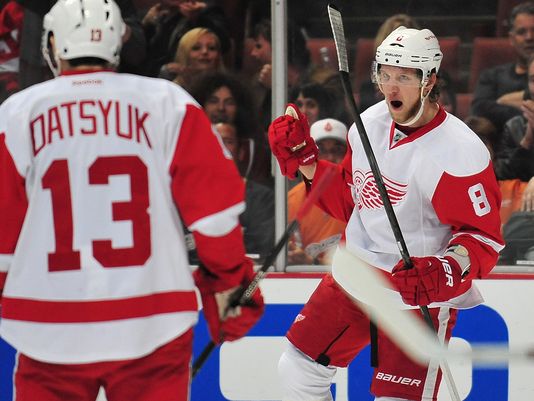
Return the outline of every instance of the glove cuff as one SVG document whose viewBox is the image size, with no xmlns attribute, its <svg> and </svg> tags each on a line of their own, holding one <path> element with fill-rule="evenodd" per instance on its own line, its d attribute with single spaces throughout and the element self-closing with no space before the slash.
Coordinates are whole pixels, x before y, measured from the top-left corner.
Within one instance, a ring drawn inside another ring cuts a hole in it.
<svg viewBox="0 0 534 401">
<path fill-rule="evenodd" d="M 204 266 L 200 265 L 198 269 L 193 272 L 193 277 L 196 285 L 202 294 L 212 294 L 224 291 L 235 287 L 234 283 L 225 282 L 215 274 L 209 271 Z M 232 274 L 236 281 L 240 283 L 240 285 L 247 286 L 252 281 L 254 274 L 253 263 L 248 257 L 244 261 L 233 269 Z M 227 275 L 228 271 L 224 273 Z"/>
<path fill-rule="evenodd" d="M 455 271 L 460 277 L 462 274 L 462 270 L 460 265 L 457 260 L 452 257 L 447 255 L 448 256 L 443 256 L 442 259 L 445 259 L 450 266 L 453 271 Z"/>
<path fill-rule="evenodd" d="M 452 245 L 445 251 L 444 257 L 452 259 L 457 262 L 462 278 L 466 277 L 470 271 L 471 263 L 468 250 L 464 246 L 460 245 Z"/>
</svg>

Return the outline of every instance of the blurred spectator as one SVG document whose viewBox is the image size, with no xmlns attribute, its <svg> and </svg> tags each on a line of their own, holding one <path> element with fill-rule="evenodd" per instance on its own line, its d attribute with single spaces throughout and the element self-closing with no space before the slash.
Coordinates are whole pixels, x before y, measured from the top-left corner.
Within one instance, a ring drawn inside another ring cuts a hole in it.
<svg viewBox="0 0 534 401">
<path fill-rule="evenodd" d="M 219 38 L 210 29 L 198 27 L 200 28 L 194 28 L 183 35 L 179 42 L 174 61 L 165 65 L 161 72 L 161 77 L 173 80 L 183 87 L 188 88 L 194 79 L 201 73 L 225 70 L 222 55 Z"/>
<path fill-rule="evenodd" d="M 19 84 L 22 89 L 34 84 L 50 78 L 50 72 L 44 61 L 41 52 L 42 21 L 44 16 L 56 2 L 55 0 L 17 0 L 24 8 L 24 19 L 21 37 L 20 66 Z M 146 40 L 137 11 L 132 0 L 115 0 L 121 11 L 122 17 L 127 27 L 121 52 L 118 71 L 122 72 L 140 73 L 142 69 L 146 54 Z"/>
<path fill-rule="evenodd" d="M 517 54 L 517 60 L 513 63 L 502 64 L 482 71 L 479 77 L 475 90 L 472 104 L 471 113 L 488 118 L 492 121 L 500 134 L 506 121 L 515 116 L 520 115 L 524 92 L 527 82 L 527 61 L 534 52 L 534 2 L 527 1 L 519 4 L 512 9 L 509 22 L 510 30 L 509 35 L 510 41 Z"/>
<path fill-rule="evenodd" d="M 334 89 L 318 83 L 311 82 L 296 87 L 292 90 L 289 98 L 292 103 L 295 103 L 300 110 L 307 118 L 310 125 L 321 119 L 330 118 L 334 118 L 348 124 L 348 114 L 345 107 L 343 94 L 340 94 Z"/>
<path fill-rule="evenodd" d="M 525 261 L 531 261 L 527 264 L 534 264 L 534 212 L 519 211 L 512 214 L 509 220 L 503 227 L 503 235 L 506 245 L 500 255 L 499 264 L 503 264 L 512 265 L 518 263 L 525 264 Z"/>
<path fill-rule="evenodd" d="M 214 72 L 201 75 L 191 84 L 190 93 L 203 107 L 212 123 L 226 122 L 235 124 L 240 141 L 240 145 L 243 153 L 237 163 L 242 176 L 270 187 L 274 184 L 271 172 L 271 154 L 258 117 L 258 107 L 251 91 L 235 76 L 225 72 Z"/>
<path fill-rule="evenodd" d="M 222 8 L 214 5 L 209 5 L 205 2 L 193 0 L 163 0 L 149 9 L 143 18 L 142 23 L 146 36 L 148 45 L 147 52 L 146 74 L 150 76 L 158 76 L 162 67 L 166 64 L 173 62 L 178 44 L 182 36 L 193 28 L 204 27 L 215 33 L 219 39 L 221 52 L 225 54 L 231 49 L 231 43 L 227 29 L 227 22 Z"/>
<path fill-rule="evenodd" d="M 534 102 L 533 98 L 534 92 L 534 56 L 530 58 L 528 65 L 528 88 L 525 92 L 524 98 L 521 102 L 520 110 L 523 114 L 514 117 L 507 121 L 504 127 L 496 155 L 496 171 L 498 180 L 517 179 L 526 182 L 530 181 L 534 174 Z M 531 195 L 534 195 L 534 190 Z"/>
<path fill-rule="evenodd" d="M 263 127 L 266 132 L 271 120 L 271 96 L 272 72 L 271 22 L 269 19 L 262 19 L 253 27 L 252 37 L 254 41 L 254 46 L 251 52 L 251 56 L 257 60 L 261 66 L 253 80 L 254 85 L 255 95 L 260 101 L 260 109 Z M 304 81 L 310 62 L 310 55 L 306 46 L 306 42 L 304 37 L 298 28 L 294 23 L 288 22 L 287 41 L 288 60 L 287 63 L 287 80 L 289 88 L 293 87 Z"/>
<path fill-rule="evenodd" d="M 440 91 L 439 104 L 449 113 L 456 115 L 457 106 L 456 95 L 456 91 L 454 85 L 450 76 L 447 71 L 440 69 L 437 75 L 438 79 L 438 84 Z"/>
<path fill-rule="evenodd" d="M 0 104 L 8 97 L 19 89 L 18 77 L 19 75 L 19 64 L 20 34 L 22 29 L 23 17 L 23 8 L 13 0 L 6 3 L 0 10 Z"/>
<path fill-rule="evenodd" d="M 316 264 L 327 265 L 331 263 L 331 254 L 341 239 L 345 228 L 345 223 L 332 217 L 314 205 L 310 210 L 299 222 L 299 227 L 290 240 L 288 247 L 288 264 Z M 342 161 L 347 149 L 346 141 L 347 129 L 343 122 L 330 118 L 315 121 L 310 128 L 310 135 L 315 140 L 319 150 L 319 158 L 338 164 Z M 305 183 L 301 182 L 288 192 L 288 220 L 291 221 L 296 218 L 299 209 L 306 197 L 306 190 Z"/>
<path fill-rule="evenodd" d="M 414 28 L 419 29 L 419 25 L 414 18 L 406 14 L 395 14 L 385 20 L 379 28 L 376 34 L 374 42 L 374 54 L 377 48 L 389 34 L 399 26 L 404 26 L 407 28 Z M 383 99 L 383 95 L 378 89 L 376 85 L 370 79 L 362 83 L 359 89 L 360 101 L 360 111 L 363 111 L 372 105 Z M 372 70 L 371 65 L 369 65 L 369 78 L 371 75 Z"/>
<path fill-rule="evenodd" d="M 264 258 L 269 252 L 273 246 L 274 240 L 274 195 L 273 190 L 265 186 L 245 178 L 245 197 L 246 209 L 239 217 L 239 219 L 244 231 L 244 239 L 247 254 L 258 255 L 260 259 Z M 238 135 L 236 127 L 231 123 L 225 122 L 215 123 L 215 129 L 220 135 L 224 144 L 238 165 L 243 155 L 243 149 L 240 145 L 241 140 Z"/>
<path fill-rule="evenodd" d="M 528 79 L 528 90 L 521 106 L 522 115 L 515 116 L 506 122 L 496 157 L 495 166 L 497 177 L 500 181 L 501 195 L 502 193 L 501 220 L 504 224 L 503 232 L 507 245 L 501 259 L 502 263 L 515 263 L 515 260 L 523 258 L 522 254 L 529 248 L 534 245 L 534 237 L 526 235 L 532 232 L 532 212 L 534 212 L 534 122 L 534 101 L 532 97 L 534 93 L 534 55 L 529 60 L 527 69 Z"/>
<path fill-rule="evenodd" d="M 482 117 L 474 116 L 469 116 L 465 118 L 464 122 L 482 141 L 486 146 L 490 152 L 490 156 L 493 162 L 495 162 L 495 142 L 498 136 L 496 129 L 492 122 L 486 118 Z"/>
<path fill-rule="evenodd" d="M 291 87 L 299 83 L 310 64 L 310 55 L 307 49 L 305 38 L 295 25 L 289 22 L 287 35 L 288 39 L 287 49 L 288 51 L 288 68 L 287 75 L 288 85 Z M 254 28 L 253 32 L 254 46 L 251 52 L 252 57 L 258 60 L 262 65 L 257 77 L 262 86 L 267 88 L 271 88 L 272 55 L 271 38 L 271 21 L 267 19 L 262 19 Z"/>
</svg>

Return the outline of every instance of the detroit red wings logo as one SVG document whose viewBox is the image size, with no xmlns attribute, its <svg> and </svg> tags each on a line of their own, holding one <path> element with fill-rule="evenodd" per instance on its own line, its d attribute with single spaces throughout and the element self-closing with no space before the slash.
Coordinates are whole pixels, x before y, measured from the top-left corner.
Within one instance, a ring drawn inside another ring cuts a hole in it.
<svg viewBox="0 0 534 401">
<path fill-rule="evenodd" d="M 374 210 L 380 209 L 384 207 L 375 179 L 371 171 L 364 172 L 360 170 L 356 170 L 353 174 L 353 178 L 354 186 L 353 191 L 354 200 L 357 205 L 359 210 L 363 208 Z M 383 180 L 392 206 L 393 206 L 401 202 L 404 198 L 407 192 L 407 184 L 398 183 L 382 175 Z"/>
</svg>

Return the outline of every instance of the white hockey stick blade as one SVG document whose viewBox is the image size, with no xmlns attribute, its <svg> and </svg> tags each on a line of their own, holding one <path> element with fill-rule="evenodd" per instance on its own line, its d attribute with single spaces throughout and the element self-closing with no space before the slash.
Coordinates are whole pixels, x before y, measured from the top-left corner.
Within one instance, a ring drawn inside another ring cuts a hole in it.
<svg viewBox="0 0 534 401">
<path fill-rule="evenodd" d="M 348 59 L 346 43 L 344 32 L 343 23 L 340 11 L 333 5 L 329 4 L 327 8 L 330 22 L 335 44 L 338 59 L 339 71 L 349 72 L 348 63 Z"/>
<path fill-rule="evenodd" d="M 434 332 L 429 329 L 424 322 L 413 314 L 403 312 L 395 303 L 391 295 L 391 286 L 378 270 L 343 248 L 339 248 L 335 254 L 332 273 L 335 279 L 341 286 L 377 323 L 379 327 L 387 333 L 389 337 L 413 359 L 418 362 L 425 364 L 432 359 L 464 360 L 469 358 L 474 365 L 484 367 L 502 367 L 507 365 L 510 360 L 522 361 L 534 364 L 534 349 L 528 348 L 512 350 L 506 346 L 492 343 L 479 345 L 471 345 L 471 351 L 467 353 L 450 350 L 440 344 Z M 358 300 L 351 295 L 357 293 Z"/>
</svg>

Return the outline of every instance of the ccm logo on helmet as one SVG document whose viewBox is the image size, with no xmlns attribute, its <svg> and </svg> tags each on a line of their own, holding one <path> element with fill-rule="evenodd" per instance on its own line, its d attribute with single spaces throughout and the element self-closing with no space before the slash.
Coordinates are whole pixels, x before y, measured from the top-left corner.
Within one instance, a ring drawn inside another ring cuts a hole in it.
<svg viewBox="0 0 534 401">
<path fill-rule="evenodd" d="M 379 380 L 395 383 L 403 385 L 414 386 L 419 387 L 421 383 L 421 380 L 405 377 L 388 374 L 382 372 L 378 372 L 375 378 Z"/>
</svg>

